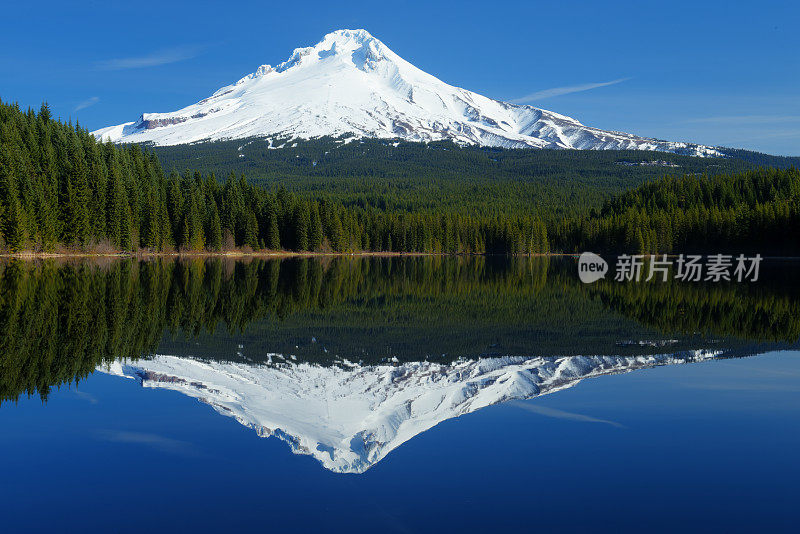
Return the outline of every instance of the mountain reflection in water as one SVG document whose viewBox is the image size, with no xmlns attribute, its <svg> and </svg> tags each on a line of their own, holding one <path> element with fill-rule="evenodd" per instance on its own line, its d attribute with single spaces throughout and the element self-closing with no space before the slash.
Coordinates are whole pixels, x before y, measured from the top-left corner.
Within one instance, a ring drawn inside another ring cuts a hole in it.
<svg viewBox="0 0 800 534">
<path fill-rule="evenodd" d="M 343 473 L 362 473 L 403 443 L 441 422 L 508 400 L 532 398 L 572 387 L 583 379 L 664 365 L 701 361 L 716 357 L 718 353 L 700 350 L 685 353 L 639 356 L 576 356 L 557 358 L 504 357 L 457 361 L 449 364 L 429 362 L 411 362 L 395 365 L 339 365 L 323 366 L 305 363 L 286 363 L 262 365 L 197 360 L 161 355 L 128 364 L 118 362 L 98 370 L 136 380 L 144 387 L 174 390 L 208 404 L 220 414 L 231 417 L 263 437 L 275 436 L 287 442 L 294 453 L 314 456 L 327 470 Z"/>
<path fill-rule="evenodd" d="M 274 260 L 123 260 L 104 263 L 40 261 L 0 263 L 0 402 L 38 393 L 45 400 L 52 388 L 76 383 L 98 370 L 134 379 L 146 387 L 171 389 L 200 400 L 262 435 L 286 440 L 294 452 L 311 455 L 331 471 L 361 473 L 401 444 L 442 421 L 512 399 L 528 399 L 573 386 L 582 379 L 657 366 L 739 356 L 794 346 L 800 336 L 800 303 L 795 262 L 765 261 L 759 284 L 614 283 L 580 284 L 572 258 L 417 257 L 413 258 L 342 258 Z"/>
</svg>

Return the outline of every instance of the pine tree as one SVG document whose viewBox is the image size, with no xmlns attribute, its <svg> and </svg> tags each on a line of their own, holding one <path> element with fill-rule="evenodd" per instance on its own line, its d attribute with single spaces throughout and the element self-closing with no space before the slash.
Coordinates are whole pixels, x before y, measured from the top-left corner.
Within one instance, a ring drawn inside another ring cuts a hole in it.
<svg viewBox="0 0 800 534">
<path fill-rule="evenodd" d="M 109 193 L 106 212 L 107 228 L 105 232 L 113 246 L 120 249 L 124 248 L 124 240 L 123 236 L 127 231 L 126 226 L 128 226 L 126 201 L 120 175 L 120 170 L 115 160 L 112 160 L 112 167 L 110 170 L 108 186 Z"/>
<path fill-rule="evenodd" d="M 323 230 L 321 218 L 319 211 L 319 207 L 315 202 L 311 209 L 311 214 L 309 238 L 309 250 L 316 251 L 321 248 L 323 240 Z M 363 248 L 366 249 L 370 245 L 366 244 Z M 367 238 L 366 232 L 363 237 Z"/>
<path fill-rule="evenodd" d="M 73 131 L 69 141 L 69 170 L 66 182 L 65 206 L 66 214 L 65 235 L 67 242 L 83 246 L 87 243 L 90 232 L 88 209 L 90 197 L 85 162 L 85 156 L 76 133 Z"/>
<path fill-rule="evenodd" d="M 201 251 L 205 246 L 205 238 L 203 230 L 202 219 L 199 209 L 199 192 L 195 189 L 188 203 L 188 209 L 185 215 L 189 233 L 184 242 L 184 246 L 189 249 L 195 251 Z"/>
<path fill-rule="evenodd" d="M 3 231 L 8 248 L 13 252 L 21 251 L 25 249 L 27 244 L 26 221 L 26 216 L 18 199 L 12 197 L 8 202 L 5 211 L 5 223 Z"/>
<path fill-rule="evenodd" d="M 40 146 L 39 155 L 39 162 L 38 191 L 36 208 L 37 212 L 42 243 L 45 250 L 52 250 L 58 242 L 60 233 L 58 198 L 57 165 L 55 159 L 55 152 L 51 139 L 50 111 L 46 104 L 43 104 L 37 121 L 38 137 Z"/>
<path fill-rule="evenodd" d="M 207 246 L 211 251 L 219 251 L 222 247 L 222 228 L 221 219 L 217 208 L 216 203 L 211 203 L 211 216 L 209 222 L 209 226 L 207 230 L 208 241 Z"/>
<path fill-rule="evenodd" d="M 266 245 L 268 249 L 275 250 L 281 250 L 280 231 L 278 221 L 278 217 L 276 209 L 275 202 L 271 200 L 267 200 L 266 211 L 267 230 L 266 237 Z"/>
<path fill-rule="evenodd" d="M 294 243 L 293 249 L 299 251 L 305 251 L 309 250 L 309 242 L 310 216 L 307 204 L 302 201 L 295 206 L 293 217 Z"/>
<path fill-rule="evenodd" d="M 255 215 L 252 211 L 248 211 L 245 215 L 246 219 L 244 235 L 243 244 L 256 251 L 259 248 L 258 237 L 258 222 Z"/>
</svg>

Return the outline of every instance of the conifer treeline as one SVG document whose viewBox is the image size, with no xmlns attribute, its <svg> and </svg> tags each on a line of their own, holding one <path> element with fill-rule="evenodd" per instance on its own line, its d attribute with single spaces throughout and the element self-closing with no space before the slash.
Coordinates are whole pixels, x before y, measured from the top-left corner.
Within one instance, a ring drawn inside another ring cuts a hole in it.
<svg viewBox="0 0 800 534">
<path fill-rule="evenodd" d="M 520 208 L 498 215 L 474 214 L 463 208 L 417 209 L 379 206 L 372 202 L 342 204 L 338 199 L 291 193 L 284 188 L 268 189 L 231 174 L 223 184 L 212 174 L 192 172 L 165 174 L 155 154 L 136 145 L 123 147 L 99 143 L 84 129 L 53 120 L 46 104 L 37 113 L 0 102 L 0 251 L 71 249 L 109 251 L 217 251 L 234 249 L 353 252 L 364 251 L 472 253 L 524 253 L 597 251 L 609 253 L 750 252 L 785 255 L 800 255 L 800 170 L 763 169 L 713 176 L 666 177 L 643 185 L 609 200 L 601 210 L 577 217 L 560 217 L 548 210 L 543 217 Z"/>
<path fill-rule="evenodd" d="M 564 250 L 595 250 L 604 252 L 657 253 L 700 252 L 757 253 L 779 255 L 800 255 L 800 172 L 797 168 L 781 169 L 764 168 L 731 175 L 667 177 L 646 184 L 618 196 L 605 204 L 601 211 L 583 219 L 563 223 L 559 229 L 553 231 L 553 241 Z"/>
<path fill-rule="evenodd" d="M 162 146 L 153 148 L 165 168 L 193 169 L 222 176 L 244 173 L 250 182 L 264 185 L 281 184 L 291 191 L 352 206 L 373 207 L 388 211 L 403 210 L 413 212 L 436 211 L 466 212 L 483 215 L 501 215 L 536 212 L 569 217 L 584 214 L 593 207 L 599 207 L 610 197 L 662 176 L 666 169 L 679 169 L 682 174 L 733 174 L 757 166 L 745 160 L 754 153 L 742 152 L 731 158 L 702 158 L 653 151 L 504 149 L 475 146 L 460 146 L 450 141 L 420 142 L 371 138 L 345 143 L 343 138 L 324 138 L 304 140 L 248 138 L 188 145 Z M 789 167 L 795 159 L 764 156 L 757 160 L 760 166 Z"/>
<path fill-rule="evenodd" d="M 53 250 L 62 245 L 77 249 L 218 251 L 237 248 L 308 251 L 492 252 L 499 253 L 547 252 L 549 248 L 545 226 L 536 216 L 478 217 L 448 213 L 414 213 L 344 206 L 335 202 L 311 200 L 294 195 L 283 189 L 271 190 L 254 186 L 232 175 L 222 185 L 213 174 L 190 173 L 165 175 L 155 155 L 135 145 L 121 147 L 97 142 L 87 130 L 53 120 L 46 104 L 38 111 L 21 112 L 17 106 L 0 103 L 0 247 L 7 250 Z"/>
</svg>

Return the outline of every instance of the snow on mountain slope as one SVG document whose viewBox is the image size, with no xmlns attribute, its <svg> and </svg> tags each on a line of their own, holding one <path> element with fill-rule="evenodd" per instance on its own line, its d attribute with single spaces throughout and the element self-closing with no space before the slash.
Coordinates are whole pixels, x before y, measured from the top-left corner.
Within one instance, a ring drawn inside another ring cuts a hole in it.
<svg viewBox="0 0 800 534">
<path fill-rule="evenodd" d="M 569 117 L 529 106 L 505 103 L 445 83 L 410 64 L 364 30 L 339 30 L 326 35 L 316 46 L 296 49 L 288 60 L 275 67 L 263 65 L 234 84 L 221 88 L 211 96 L 195 104 L 171 113 L 143 113 L 137 121 L 100 129 L 92 133 L 100 139 L 118 142 L 150 142 L 160 145 L 173 145 L 212 140 L 248 138 L 254 136 L 304 138 L 351 135 L 358 137 L 398 138 L 411 141 L 453 140 L 457 143 L 515 148 L 636 149 L 667 151 L 693 155 L 721 156 L 714 148 L 695 144 L 670 142 L 588 127 Z"/>
<path fill-rule="evenodd" d="M 164 355 L 126 364 L 116 362 L 109 367 L 98 367 L 100 371 L 137 380 L 144 387 L 175 390 L 210 405 L 220 414 L 235 418 L 241 424 L 253 429 L 262 437 L 275 436 L 287 442 L 294 453 L 314 456 L 328 470 L 343 473 L 362 473 L 403 443 L 443 421 L 512 399 L 527 399 L 572 387 L 584 378 L 626 372 L 655 366 L 706 360 L 720 353 L 698 350 L 684 353 L 640 356 L 590 356 L 534 358 L 508 357 L 458 361 L 450 364 L 415 362 L 393 365 L 364 366 L 351 364 L 326 367 L 304 363 L 257 365 L 203 361 Z"/>
</svg>

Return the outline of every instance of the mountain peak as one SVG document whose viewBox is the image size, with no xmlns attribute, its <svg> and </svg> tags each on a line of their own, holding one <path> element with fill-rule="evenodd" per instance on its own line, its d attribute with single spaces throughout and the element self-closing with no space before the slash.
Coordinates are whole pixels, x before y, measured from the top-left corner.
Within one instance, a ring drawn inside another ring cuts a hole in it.
<svg viewBox="0 0 800 534">
<path fill-rule="evenodd" d="M 274 67 L 265 64 L 235 83 L 221 88 L 209 97 L 175 112 L 141 114 L 140 120 L 98 130 L 93 133 L 100 139 L 126 143 L 149 142 L 159 145 L 173 145 L 215 140 L 254 137 L 288 137 L 305 139 L 326 136 L 394 138 L 422 142 L 450 140 L 460 144 L 521 148 L 631 149 L 659 150 L 694 155 L 721 155 L 714 148 L 686 143 L 675 143 L 589 127 L 572 118 L 538 108 L 502 102 L 446 83 L 409 63 L 364 29 L 341 29 L 326 34 L 316 45 L 295 49 L 287 60 Z"/>
<path fill-rule="evenodd" d="M 366 29 L 339 29 L 325 35 L 320 43 L 328 41 L 341 40 L 345 40 L 360 43 L 375 39 Z"/>
<path fill-rule="evenodd" d="M 303 66 L 325 60 L 336 59 L 349 63 L 363 70 L 367 63 L 386 59 L 389 52 L 386 46 L 364 29 L 351 30 L 347 29 L 340 29 L 327 34 L 315 46 L 296 48 L 287 60 L 276 66 L 275 71 L 282 72 L 299 65 Z"/>
</svg>

